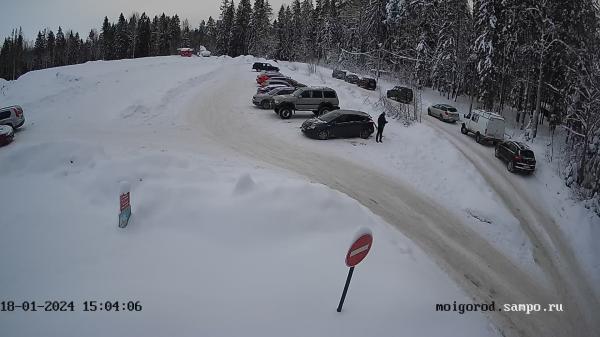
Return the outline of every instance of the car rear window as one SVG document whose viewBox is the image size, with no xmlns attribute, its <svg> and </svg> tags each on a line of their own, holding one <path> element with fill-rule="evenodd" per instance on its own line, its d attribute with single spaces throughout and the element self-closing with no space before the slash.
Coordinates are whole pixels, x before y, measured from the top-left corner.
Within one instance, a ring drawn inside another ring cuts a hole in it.
<svg viewBox="0 0 600 337">
<path fill-rule="evenodd" d="M 336 93 L 333 91 L 324 91 L 324 97 L 327 98 L 336 98 Z"/>
<path fill-rule="evenodd" d="M 520 151 L 521 155 L 522 156 L 526 158 L 535 158 L 534 153 L 530 150 L 522 150 Z"/>
</svg>

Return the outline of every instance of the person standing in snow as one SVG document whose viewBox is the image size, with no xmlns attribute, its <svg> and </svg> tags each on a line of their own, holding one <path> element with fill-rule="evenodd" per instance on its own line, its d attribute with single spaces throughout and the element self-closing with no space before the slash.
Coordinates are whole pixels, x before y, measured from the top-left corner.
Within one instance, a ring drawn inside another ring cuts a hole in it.
<svg viewBox="0 0 600 337">
<path fill-rule="evenodd" d="M 384 112 L 379 116 L 378 121 L 376 138 L 376 142 L 382 143 L 382 136 L 385 125 L 388 123 L 385 117 L 385 112 Z"/>
</svg>

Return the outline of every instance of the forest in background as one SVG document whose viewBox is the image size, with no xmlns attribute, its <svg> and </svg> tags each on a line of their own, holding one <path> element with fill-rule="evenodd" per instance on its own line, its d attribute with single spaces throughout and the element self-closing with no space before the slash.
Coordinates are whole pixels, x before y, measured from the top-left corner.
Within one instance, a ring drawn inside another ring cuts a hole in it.
<svg viewBox="0 0 600 337">
<path fill-rule="evenodd" d="M 15 29 L 0 48 L 0 77 L 11 81 L 29 71 L 98 60 L 110 60 L 175 54 L 179 47 L 199 48 L 202 44 L 216 55 L 236 56 L 249 54 L 269 58 L 345 67 L 366 72 L 376 68 L 394 74 L 416 87 L 430 87 L 452 98 L 464 95 L 474 96 L 477 107 L 501 113 L 507 108 L 516 109 L 518 122 L 529 140 L 536 138 L 538 124 L 552 116 L 558 126 L 566 135 L 565 182 L 576 189 L 584 199 L 600 201 L 600 11 L 596 0 L 474 0 L 471 6 L 468 0 L 294 0 L 274 10 L 267 0 L 238 0 L 222 0 L 220 17 L 211 17 L 194 27 L 178 16 L 134 14 L 126 18 L 122 13 L 115 23 L 104 17 L 100 30 L 93 29 L 83 37 L 78 32 L 46 29 L 39 31 L 34 41 L 27 40 L 20 29 Z"/>
</svg>

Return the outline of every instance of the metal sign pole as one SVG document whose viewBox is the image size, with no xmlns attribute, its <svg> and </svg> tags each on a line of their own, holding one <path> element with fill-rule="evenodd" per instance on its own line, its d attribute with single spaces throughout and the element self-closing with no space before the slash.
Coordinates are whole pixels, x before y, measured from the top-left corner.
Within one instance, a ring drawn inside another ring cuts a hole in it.
<svg viewBox="0 0 600 337">
<path fill-rule="evenodd" d="M 349 286 L 353 274 L 354 268 L 354 266 L 349 268 L 349 272 L 346 281 L 341 298 L 339 304 L 337 308 L 337 312 L 341 312 L 345 299 Z"/>
</svg>

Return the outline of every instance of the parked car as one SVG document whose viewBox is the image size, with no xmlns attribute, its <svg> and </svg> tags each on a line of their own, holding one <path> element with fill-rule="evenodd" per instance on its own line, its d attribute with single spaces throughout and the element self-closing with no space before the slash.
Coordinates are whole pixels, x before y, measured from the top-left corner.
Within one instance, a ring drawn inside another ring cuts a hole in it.
<svg viewBox="0 0 600 337">
<path fill-rule="evenodd" d="M 496 143 L 504 140 L 505 126 L 505 121 L 503 117 L 495 113 L 478 110 L 474 110 L 469 114 L 465 114 L 465 120 L 462 124 L 461 128 L 461 132 L 466 135 L 472 132 L 475 136 L 475 140 L 479 143 L 486 141 L 490 141 L 496 144 Z"/>
<path fill-rule="evenodd" d="M 451 105 L 443 104 L 437 104 L 428 108 L 428 115 L 436 117 L 443 121 L 450 122 L 454 123 L 460 120 L 460 115 L 457 109 Z"/>
<path fill-rule="evenodd" d="M 263 63 L 257 62 L 253 64 L 252 69 L 258 71 L 277 71 L 281 70 L 279 68 L 268 63 Z"/>
<path fill-rule="evenodd" d="M 335 69 L 334 71 L 333 69 L 332 77 L 338 79 L 345 80 L 347 71 L 343 70 L 339 70 Z"/>
<path fill-rule="evenodd" d="M 289 78 L 284 76 L 271 76 L 269 77 L 268 77 L 259 82 L 257 78 L 257 81 L 259 85 L 262 85 L 270 81 L 276 80 L 287 81 L 289 80 Z"/>
<path fill-rule="evenodd" d="M 374 123 L 370 115 L 364 112 L 347 110 L 336 110 L 306 121 L 302 125 L 301 129 L 304 134 L 309 137 L 324 140 L 331 138 L 341 138 L 360 137 L 364 139 L 368 138 L 374 133 L 375 129 Z"/>
<path fill-rule="evenodd" d="M 289 86 L 288 84 L 275 84 L 271 85 L 263 87 L 259 87 L 257 90 L 257 94 L 266 93 L 276 88 L 286 87 L 290 87 Z"/>
<path fill-rule="evenodd" d="M 407 87 L 399 86 L 397 86 L 387 91 L 387 98 L 388 98 L 401 103 L 408 104 L 412 103 L 413 101 L 414 94 L 412 89 Z"/>
<path fill-rule="evenodd" d="M 19 106 L 9 106 L 11 107 L 0 108 L 0 125 L 10 125 L 13 129 L 17 129 L 23 125 L 25 121 L 23 109 Z"/>
<path fill-rule="evenodd" d="M 529 174 L 533 173 L 535 171 L 536 163 L 534 152 L 526 145 L 522 143 L 514 141 L 504 141 L 497 144 L 495 151 L 495 156 L 503 161 L 507 163 L 507 167 L 508 171 L 513 172 L 520 171 Z"/>
<path fill-rule="evenodd" d="M 375 79 L 367 77 L 362 77 L 357 83 L 358 86 L 369 90 L 375 90 L 377 87 L 377 83 Z"/>
<path fill-rule="evenodd" d="M 291 87 L 280 87 L 272 90 L 266 93 L 258 93 L 254 95 L 252 100 L 253 104 L 260 107 L 264 109 L 268 109 L 272 108 L 273 101 L 273 97 L 277 95 L 288 95 L 292 93 L 298 89 Z"/>
<path fill-rule="evenodd" d="M 13 128 L 9 125 L 0 125 L 0 146 L 6 145 L 7 144 L 13 141 L 14 136 L 14 132 Z"/>
<path fill-rule="evenodd" d="M 297 89 L 292 95 L 278 95 L 273 98 L 273 102 L 274 111 L 283 119 L 288 119 L 297 111 L 311 111 L 316 115 L 321 115 L 331 111 L 339 109 L 339 101 L 336 93 L 333 89 L 325 87 L 305 87 Z"/>
<path fill-rule="evenodd" d="M 288 86 L 297 87 L 295 88 L 305 87 L 305 85 L 294 80 L 290 78 L 285 78 L 273 79 L 273 78 L 261 83 L 261 86 L 266 86 L 270 85 L 279 84 Z"/>
<path fill-rule="evenodd" d="M 347 83 L 356 84 L 359 80 L 359 79 L 358 75 L 354 74 L 347 74 L 345 78 L 345 80 Z"/>
<path fill-rule="evenodd" d="M 262 73 L 257 76 L 256 82 L 259 84 L 271 78 L 271 77 L 284 76 L 280 73 L 274 73 L 268 72 L 270 73 Z"/>
</svg>

